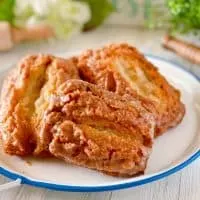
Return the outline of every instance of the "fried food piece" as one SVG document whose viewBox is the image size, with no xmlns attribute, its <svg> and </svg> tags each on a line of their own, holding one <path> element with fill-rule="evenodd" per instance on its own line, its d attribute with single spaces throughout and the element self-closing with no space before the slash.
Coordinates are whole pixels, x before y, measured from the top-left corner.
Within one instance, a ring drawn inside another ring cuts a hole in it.
<svg viewBox="0 0 200 200">
<path fill-rule="evenodd" d="M 57 87 L 69 79 L 74 78 L 79 78 L 78 72 L 75 66 L 75 59 L 71 59 L 67 60 L 48 55 L 33 55 L 35 56 L 30 56 L 22 60 L 17 67 L 12 71 L 4 82 L 1 96 L 0 119 L 0 130 L 4 149 L 6 153 L 18 155 L 25 155 L 31 153 L 34 149 L 37 142 L 37 135 L 41 128 L 40 125 L 44 115 L 45 111 L 48 106 L 50 96 L 55 93 Z"/>
<path fill-rule="evenodd" d="M 100 86 L 103 88 L 121 95 L 129 94 L 136 98 L 141 98 L 149 100 L 155 106 L 150 106 L 150 103 L 144 105 L 148 110 L 157 115 L 156 135 L 160 135 L 169 128 L 175 126 L 181 122 L 185 112 L 185 108 L 180 99 L 180 92 L 167 82 L 167 81 L 159 72 L 156 67 L 146 60 L 144 56 L 136 50 L 137 49 L 126 44 L 113 44 L 98 50 L 89 50 L 82 54 L 78 59 L 78 67 L 80 71 L 80 75 L 82 79 Z"/>
<path fill-rule="evenodd" d="M 38 152 L 48 150 L 55 156 L 64 160 L 70 163 L 102 171 L 113 175 L 124 176 L 132 176 L 139 173 L 143 173 L 151 150 L 154 135 L 155 119 L 141 104 L 141 102 L 136 100 L 130 101 L 109 91 L 103 90 L 97 86 L 80 80 L 69 80 L 58 88 L 56 95 L 52 97 L 50 103 L 44 118 L 43 130 L 39 141 L 43 141 L 38 148 Z M 50 138 L 50 145 L 47 138 Z"/>
</svg>

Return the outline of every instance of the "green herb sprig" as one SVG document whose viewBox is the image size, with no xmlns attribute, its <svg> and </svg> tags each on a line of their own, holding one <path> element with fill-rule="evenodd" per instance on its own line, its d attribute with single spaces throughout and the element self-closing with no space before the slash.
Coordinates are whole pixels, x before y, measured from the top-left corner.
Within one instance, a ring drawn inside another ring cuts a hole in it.
<svg viewBox="0 0 200 200">
<path fill-rule="evenodd" d="M 186 33 L 191 32 L 198 34 L 200 33 L 200 0 L 167 0 L 167 5 L 169 9 L 171 16 L 171 26 L 173 31 L 177 31 L 182 33 Z"/>
</svg>

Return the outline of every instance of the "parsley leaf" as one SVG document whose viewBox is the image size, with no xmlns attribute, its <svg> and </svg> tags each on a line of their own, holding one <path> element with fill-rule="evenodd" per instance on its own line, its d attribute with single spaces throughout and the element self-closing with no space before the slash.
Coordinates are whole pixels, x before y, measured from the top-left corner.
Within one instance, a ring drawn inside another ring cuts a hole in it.
<svg viewBox="0 0 200 200">
<path fill-rule="evenodd" d="M 199 32 L 200 28 L 200 0 L 168 0 L 167 3 L 171 16 L 171 22 L 172 28 L 174 31 L 183 32 L 181 33 L 194 32 Z"/>
</svg>

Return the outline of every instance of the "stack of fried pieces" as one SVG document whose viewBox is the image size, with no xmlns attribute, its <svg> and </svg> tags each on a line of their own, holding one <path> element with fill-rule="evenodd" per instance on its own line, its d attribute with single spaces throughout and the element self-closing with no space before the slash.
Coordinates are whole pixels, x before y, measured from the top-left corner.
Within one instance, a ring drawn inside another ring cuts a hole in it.
<svg viewBox="0 0 200 200">
<path fill-rule="evenodd" d="M 35 55 L 27 57 L 21 61 L 17 68 L 12 71 L 4 82 L 1 97 L 0 120 L 0 127 L 2 143 L 5 152 L 9 154 L 23 156 L 32 154 L 36 156 L 51 155 L 74 164 L 98 170 L 111 175 L 120 176 L 133 176 L 144 172 L 152 147 L 154 137 L 160 135 L 169 128 L 177 125 L 183 118 L 185 111 L 184 105 L 180 102 L 180 92 L 172 86 L 168 82 L 149 61 L 133 47 L 126 44 L 113 44 L 98 50 L 89 50 L 76 57 L 65 59 L 47 55 Z"/>
</svg>

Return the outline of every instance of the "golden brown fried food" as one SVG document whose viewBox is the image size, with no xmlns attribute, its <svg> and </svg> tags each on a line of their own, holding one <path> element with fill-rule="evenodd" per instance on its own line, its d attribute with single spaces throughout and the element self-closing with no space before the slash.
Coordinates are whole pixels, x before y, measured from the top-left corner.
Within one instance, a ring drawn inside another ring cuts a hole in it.
<svg viewBox="0 0 200 200">
<path fill-rule="evenodd" d="M 130 101 L 109 91 L 103 90 L 97 86 L 80 80 L 69 80 L 58 88 L 57 94 L 52 97 L 43 121 L 43 134 L 41 131 L 40 141 L 42 141 L 37 148 L 39 153 L 43 151 L 50 151 L 53 155 L 70 163 L 102 171 L 113 175 L 128 176 L 132 176 L 139 173 L 143 173 L 151 150 L 154 135 L 155 119 L 141 104 L 141 102 L 136 100 Z M 51 142 L 49 143 L 49 137 Z"/>
<path fill-rule="evenodd" d="M 112 91 L 120 95 L 130 94 L 136 98 L 141 98 L 149 100 L 153 104 L 147 103 L 149 104 L 144 103 L 144 105 L 148 110 L 157 115 L 156 135 L 159 135 L 168 129 L 168 128 L 176 126 L 182 119 L 184 115 L 185 111 L 184 105 L 180 102 L 180 92 L 167 82 L 167 81 L 159 72 L 156 67 L 146 60 L 144 56 L 138 52 L 135 48 L 130 46 L 126 44 L 121 44 L 117 45 L 114 44 L 98 50 L 89 50 L 82 54 L 78 59 L 78 65 L 81 74 L 81 78 L 87 81 L 98 85 L 105 89 Z"/>
<path fill-rule="evenodd" d="M 47 55 L 36 55 L 34 56 L 30 56 L 22 60 L 18 66 L 18 67 L 13 70 L 4 82 L 1 96 L 0 119 L 0 130 L 4 149 L 8 154 L 23 155 L 31 153 L 34 149 L 37 142 L 36 140 L 41 128 L 41 124 L 45 111 L 48 106 L 50 96 L 55 93 L 57 87 L 67 80 L 73 78 L 79 78 L 78 72 L 75 66 L 75 62 L 74 58 L 67 60 Z"/>
</svg>

